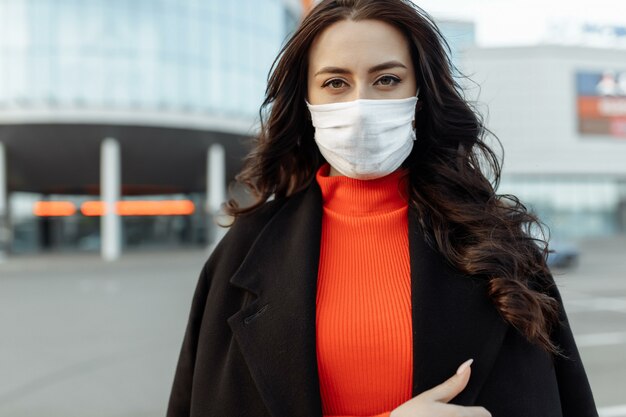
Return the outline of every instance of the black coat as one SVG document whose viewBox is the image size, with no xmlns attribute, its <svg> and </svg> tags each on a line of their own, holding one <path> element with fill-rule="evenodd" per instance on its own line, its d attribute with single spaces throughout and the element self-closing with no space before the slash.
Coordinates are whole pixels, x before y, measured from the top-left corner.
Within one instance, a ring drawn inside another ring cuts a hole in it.
<svg viewBox="0 0 626 417">
<path fill-rule="evenodd" d="M 204 265 L 194 294 L 167 410 L 167 417 L 322 417 L 316 354 L 315 306 L 322 216 L 322 199 L 318 184 L 314 180 L 309 188 L 286 199 L 270 201 L 253 214 L 239 218 L 218 244 Z M 441 255 L 426 244 L 413 208 L 409 207 L 409 233 L 413 343 L 413 397 L 453 376 L 460 363 L 474 357 L 471 377 L 467 387 L 450 403 L 485 406 L 495 417 L 589 417 L 597 415 L 592 393 L 562 305 L 560 313 L 562 324 L 554 333 L 554 338 L 570 359 L 555 359 L 527 340 L 503 320 L 486 294 L 486 281 L 463 275 L 446 263 Z M 553 286 L 548 292 L 562 302 L 557 288 Z"/>
</svg>

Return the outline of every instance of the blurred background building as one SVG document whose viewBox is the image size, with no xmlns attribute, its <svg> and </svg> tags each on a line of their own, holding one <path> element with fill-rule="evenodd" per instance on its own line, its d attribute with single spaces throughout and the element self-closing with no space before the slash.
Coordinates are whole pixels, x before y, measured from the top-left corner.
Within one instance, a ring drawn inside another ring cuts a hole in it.
<svg viewBox="0 0 626 417">
<path fill-rule="evenodd" d="M 155 0 L 0 0 L 0 249 L 15 253 L 47 251 L 104 251 L 114 258 L 123 250 L 206 245 L 218 237 L 213 218 L 247 150 L 247 140 L 254 132 L 270 66 L 281 46 L 313 1 L 288 0 L 188 1 Z M 453 61 L 470 80 L 459 78 L 470 99 L 477 100 L 489 128 L 497 134 L 504 146 L 503 182 L 498 192 L 519 195 L 551 228 L 552 235 L 567 238 L 618 234 L 626 230 L 626 67 L 625 30 L 617 26 L 583 25 L 552 21 L 546 29 L 545 41 L 535 45 L 487 47 L 478 44 L 473 20 L 434 17 L 449 44 Z M 110 215 L 114 203 L 122 216 Z"/>
<path fill-rule="evenodd" d="M 179 1 L 163 0 L 0 0 L 0 244 L 13 253 L 47 250 L 99 250 L 103 233 L 123 248 L 188 245 L 205 245 L 210 237 L 211 216 L 224 196 L 225 184 L 234 177 L 245 151 L 245 140 L 253 131 L 272 60 L 301 15 L 302 5 L 298 0 Z M 109 184 L 108 198 L 120 197 L 122 217 L 101 228 L 100 221 L 105 212 L 105 184 Z"/>
<path fill-rule="evenodd" d="M 500 193 L 513 193 L 535 210 L 550 228 L 552 237 L 563 239 L 608 236 L 626 233 L 626 49 L 562 44 L 543 44 L 526 46 L 480 48 L 476 47 L 469 48 L 464 56 L 463 66 L 479 87 L 469 85 L 474 97 L 482 104 L 488 127 L 500 138 L 504 149 L 504 171 Z"/>
<path fill-rule="evenodd" d="M 0 159 L 0 223 L 0 247 L 13 253 L 48 251 L 96 251 L 102 249 L 105 232 L 105 183 L 108 176 L 113 183 L 113 199 L 119 198 L 122 215 L 111 236 L 124 250 L 185 245 L 205 245 L 216 236 L 212 216 L 225 196 L 224 187 L 233 180 L 246 150 L 246 140 L 253 132 L 272 60 L 311 2 L 269 0 L 228 2 L 207 1 L 131 0 L 102 1 L 0 0 Z M 454 58 L 475 41 L 472 22 L 442 21 L 442 29 L 450 38 Z M 113 147 L 108 154 L 104 142 Z"/>
</svg>

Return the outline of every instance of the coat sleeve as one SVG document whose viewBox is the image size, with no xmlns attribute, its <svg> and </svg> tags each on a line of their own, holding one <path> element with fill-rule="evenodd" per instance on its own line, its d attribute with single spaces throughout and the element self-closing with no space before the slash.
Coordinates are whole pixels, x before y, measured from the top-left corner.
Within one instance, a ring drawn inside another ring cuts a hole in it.
<svg viewBox="0 0 626 417">
<path fill-rule="evenodd" d="M 551 273 L 548 278 L 548 294 L 558 301 L 559 309 L 559 324 L 553 331 L 553 338 L 562 350 L 564 357 L 556 356 L 554 362 L 563 416 L 574 417 L 597 417 L 598 415 L 591 388 L 574 338 L 571 329 L 567 314 L 559 291 Z"/>
<path fill-rule="evenodd" d="M 207 261 L 201 271 L 192 299 L 191 307 L 175 373 L 166 414 L 167 417 L 181 417 L 190 415 L 190 409 L 193 379 L 196 354 L 198 343 L 198 337 L 208 295 L 209 284 L 207 274 Z"/>
</svg>

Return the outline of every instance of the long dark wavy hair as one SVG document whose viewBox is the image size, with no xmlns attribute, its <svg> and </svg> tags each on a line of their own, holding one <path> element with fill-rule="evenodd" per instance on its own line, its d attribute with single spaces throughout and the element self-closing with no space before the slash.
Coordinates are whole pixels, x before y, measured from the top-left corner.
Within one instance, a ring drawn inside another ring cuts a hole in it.
<svg viewBox="0 0 626 417">
<path fill-rule="evenodd" d="M 548 246 L 543 231 L 545 225 L 513 195 L 495 193 L 500 181 L 501 165 L 496 155 L 483 139 L 487 133 L 497 137 L 484 126 L 481 116 L 462 95 L 462 89 L 452 72 L 455 68 L 450 58 L 450 47 L 431 17 L 423 10 L 408 0 L 322 0 L 306 15 L 273 62 L 263 103 L 259 112 L 260 130 L 236 180 L 247 188 L 256 199 L 253 204 L 242 208 L 234 198 L 225 205 L 226 212 L 235 217 L 252 212 L 270 199 L 283 199 L 308 187 L 314 179 L 316 171 L 325 161 L 314 140 L 314 130 L 305 104 L 309 50 L 315 37 L 333 23 L 345 19 L 359 20 L 377 19 L 397 27 L 408 39 L 422 106 L 417 108 L 415 122 L 418 139 L 403 165 L 408 171 L 410 186 L 410 204 L 415 207 L 429 244 L 441 253 L 455 267 L 464 273 L 488 279 L 489 296 L 504 320 L 516 328 L 531 342 L 552 353 L 561 354 L 559 347 L 550 339 L 551 329 L 558 319 L 558 302 L 534 284 L 547 284 L 550 272 L 547 265 Z M 493 176 L 493 186 L 486 176 Z M 544 239 L 537 237 L 537 229 Z"/>
</svg>

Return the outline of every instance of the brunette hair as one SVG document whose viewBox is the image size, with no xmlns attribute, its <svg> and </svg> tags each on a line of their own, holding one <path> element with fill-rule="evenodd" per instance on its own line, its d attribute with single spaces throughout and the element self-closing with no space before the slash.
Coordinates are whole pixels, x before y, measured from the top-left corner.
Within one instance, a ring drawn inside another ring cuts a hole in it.
<svg viewBox="0 0 626 417">
<path fill-rule="evenodd" d="M 551 353 L 560 354 L 559 348 L 550 337 L 553 324 L 558 321 L 558 303 L 544 288 L 552 282 L 547 262 L 548 246 L 546 240 L 534 236 L 546 226 L 513 195 L 495 193 L 500 181 L 501 165 L 496 155 L 483 139 L 487 132 L 497 138 L 484 124 L 481 115 L 461 96 L 462 88 L 453 76 L 449 45 L 430 16 L 409 0 L 323 0 L 310 11 L 276 57 L 270 71 L 265 99 L 260 110 L 260 133 L 253 140 L 253 147 L 236 179 L 251 191 L 257 201 L 246 207 L 240 207 L 234 198 L 226 203 L 226 212 L 235 217 L 252 212 L 271 198 L 281 199 L 307 188 L 314 180 L 316 171 L 325 161 L 314 142 L 314 130 L 305 105 L 309 50 L 315 37 L 334 22 L 346 19 L 354 20 L 377 19 L 399 28 L 408 39 L 422 106 L 416 109 L 415 121 L 418 138 L 403 166 L 408 168 L 410 184 L 410 204 L 415 207 L 429 243 L 460 271 L 487 279 L 490 298 L 503 318 L 522 333 L 527 339 Z M 493 178 L 493 186 L 483 172 L 484 167 Z"/>
</svg>

